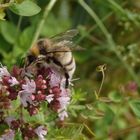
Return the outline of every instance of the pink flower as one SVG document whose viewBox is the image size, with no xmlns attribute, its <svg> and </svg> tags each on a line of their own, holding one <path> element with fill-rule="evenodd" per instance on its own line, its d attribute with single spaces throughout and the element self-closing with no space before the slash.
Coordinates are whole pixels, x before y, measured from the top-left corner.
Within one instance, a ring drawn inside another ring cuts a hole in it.
<svg viewBox="0 0 140 140">
<path fill-rule="evenodd" d="M 14 131 L 11 129 L 10 129 L 3 135 L 2 136 L 0 139 L 1 140 L 14 140 L 15 135 L 15 131 Z"/>
<path fill-rule="evenodd" d="M 61 81 L 61 77 L 59 73 L 55 71 L 54 70 L 51 74 L 49 84 L 50 84 L 50 88 L 51 87 L 59 86 Z"/>
<path fill-rule="evenodd" d="M 19 94 L 21 102 L 24 107 L 27 107 L 28 104 L 27 103 L 33 104 L 32 98 L 32 94 L 31 93 L 23 92 L 25 91 L 20 91 Z"/>
<path fill-rule="evenodd" d="M 60 110 L 62 109 L 58 110 L 58 116 L 62 122 L 66 117 L 67 119 L 68 115 L 66 111 L 64 110 Z"/>
<path fill-rule="evenodd" d="M 19 94 L 21 102 L 25 108 L 26 107 L 27 107 L 28 104 L 26 103 L 30 102 L 28 103 L 33 104 L 32 99 L 32 93 L 35 93 L 36 89 L 36 85 L 34 80 L 31 80 L 31 82 L 28 78 L 24 79 L 26 80 L 26 84 L 23 84 L 22 87 L 23 90 L 19 91 Z"/>
<path fill-rule="evenodd" d="M 64 97 L 69 95 L 70 91 L 70 89 L 66 89 L 63 87 L 59 88 L 61 89 L 61 96 L 65 96 Z"/>
<path fill-rule="evenodd" d="M 10 78 L 8 82 L 10 83 L 10 86 L 14 86 L 19 84 L 19 83 L 15 77 L 11 77 L 11 80 Z"/>
<path fill-rule="evenodd" d="M 15 118 L 11 116 L 5 118 L 5 122 L 7 123 L 10 128 L 11 126 L 11 122 L 15 120 Z"/>
<path fill-rule="evenodd" d="M 136 82 L 134 81 L 129 81 L 131 82 L 127 83 L 126 88 L 128 90 L 131 92 L 136 92 L 138 90 L 138 86 Z"/>
<path fill-rule="evenodd" d="M 25 81 L 26 79 L 26 84 L 23 84 L 22 87 L 23 90 L 21 91 L 27 93 L 32 93 L 30 94 L 35 93 L 36 89 L 36 85 L 34 80 L 32 80 L 30 81 L 26 76 Z"/>
<path fill-rule="evenodd" d="M 38 75 L 38 76 L 35 81 L 36 83 L 36 88 L 39 89 L 46 89 L 47 87 L 47 83 L 45 79 L 44 79 L 42 75 Z"/>
<path fill-rule="evenodd" d="M 44 126 L 40 126 L 38 127 L 34 130 L 37 135 L 38 135 L 39 139 L 40 140 L 45 140 L 44 136 L 47 135 L 47 131 Z"/>
<path fill-rule="evenodd" d="M 55 95 L 51 94 L 47 96 L 46 95 L 46 99 L 48 102 L 49 104 L 52 100 L 53 102 L 53 96 Z"/>
<path fill-rule="evenodd" d="M 7 69 L 7 68 L 2 66 L 0 69 L 0 77 L 2 78 L 4 76 L 10 76 L 10 74 Z"/>
<path fill-rule="evenodd" d="M 65 88 L 66 82 L 66 78 L 63 76 L 61 80 L 60 86 L 61 88 Z"/>
<path fill-rule="evenodd" d="M 68 104 L 70 103 L 70 97 L 66 97 L 68 96 L 64 97 L 60 97 L 57 99 L 60 103 L 61 109 L 66 109 Z"/>
</svg>

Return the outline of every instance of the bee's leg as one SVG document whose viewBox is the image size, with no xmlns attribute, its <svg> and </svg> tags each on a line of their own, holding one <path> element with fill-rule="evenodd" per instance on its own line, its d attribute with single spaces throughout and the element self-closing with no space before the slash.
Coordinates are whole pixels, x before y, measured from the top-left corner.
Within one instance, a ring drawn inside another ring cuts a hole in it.
<svg viewBox="0 0 140 140">
<path fill-rule="evenodd" d="M 66 81 L 65 88 L 68 88 L 69 84 L 69 75 L 67 71 L 61 63 L 62 62 L 60 62 L 53 57 L 50 59 L 53 60 L 54 63 L 59 66 L 64 70 L 65 74 Z"/>
<path fill-rule="evenodd" d="M 69 74 L 66 72 L 65 71 L 66 83 L 65 88 L 68 88 L 69 84 Z"/>
</svg>

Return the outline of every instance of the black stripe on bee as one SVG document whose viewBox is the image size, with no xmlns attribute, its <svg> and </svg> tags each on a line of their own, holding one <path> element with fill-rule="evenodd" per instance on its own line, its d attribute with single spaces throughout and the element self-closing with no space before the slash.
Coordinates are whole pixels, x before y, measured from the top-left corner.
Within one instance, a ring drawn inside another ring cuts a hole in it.
<svg viewBox="0 0 140 140">
<path fill-rule="evenodd" d="M 71 59 L 68 63 L 64 64 L 65 67 L 71 65 L 73 62 L 73 57 L 71 57 Z"/>
<path fill-rule="evenodd" d="M 44 55 L 48 54 L 47 53 L 46 49 L 45 46 L 46 48 L 44 40 L 40 40 L 40 42 L 39 40 L 37 44 L 39 49 L 40 54 Z"/>
<path fill-rule="evenodd" d="M 71 71 L 75 68 L 75 65 L 70 68 L 67 68 L 66 66 L 66 70 L 70 72 Z"/>
<path fill-rule="evenodd" d="M 69 84 L 69 75 L 66 71 L 65 75 L 66 81 L 65 88 L 68 88 Z"/>
<path fill-rule="evenodd" d="M 27 57 L 28 61 L 29 64 L 28 65 L 30 64 L 34 61 L 36 60 L 36 56 L 35 56 L 31 54 L 32 55 L 28 55 Z"/>
<path fill-rule="evenodd" d="M 53 64 L 54 63 L 59 66 L 63 68 L 63 65 L 60 63 L 62 62 L 60 62 L 56 59 L 53 57 L 49 58 L 53 60 Z"/>
</svg>

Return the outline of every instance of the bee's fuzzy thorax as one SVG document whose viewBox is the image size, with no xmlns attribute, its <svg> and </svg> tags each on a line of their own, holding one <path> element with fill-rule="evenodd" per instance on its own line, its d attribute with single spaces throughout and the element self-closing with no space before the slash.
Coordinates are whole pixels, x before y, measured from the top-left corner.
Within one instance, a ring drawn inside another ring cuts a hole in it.
<svg viewBox="0 0 140 140">
<path fill-rule="evenodd" d="M 37 57 L 39 54 L 39 50 L 36 46 L 35 44 L 34 46 L 30 48 L 30 53 L 35 56 Z"/>
</svg>

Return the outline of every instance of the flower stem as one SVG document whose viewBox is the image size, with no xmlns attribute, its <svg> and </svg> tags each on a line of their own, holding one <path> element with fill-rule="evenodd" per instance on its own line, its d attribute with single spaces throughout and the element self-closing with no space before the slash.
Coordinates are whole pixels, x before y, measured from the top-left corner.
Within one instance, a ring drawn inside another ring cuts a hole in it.
<svg viewBox="0 0 140 140">
<path fill-rule="evenodd" d="M 35 41 L 36 43 L 36 39 L 37 40 L 39 36 L 43 26 L 48 15 L 53 7 L 57 0 L 50 0 L 49 4 L 47 5 L 43 14 L 43 16 L 39 23 L 36 31 L 31 44 L 31 48 L 33 45 Z"/>
<path fill-rule="evenodd" d="M 23 105 L 21 103 L 20 108 L 20 119 L 21 125 L 22 125 L 24 121 L 23 112 Z"/>
</svg>

